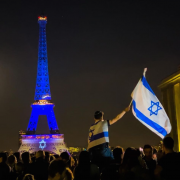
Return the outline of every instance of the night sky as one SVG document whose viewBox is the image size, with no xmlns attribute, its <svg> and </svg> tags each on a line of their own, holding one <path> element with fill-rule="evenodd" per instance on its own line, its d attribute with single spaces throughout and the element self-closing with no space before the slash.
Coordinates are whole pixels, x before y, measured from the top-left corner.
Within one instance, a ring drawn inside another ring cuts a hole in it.
<svg viewBox="0 0 180 180">
<path fill-rule="evenodd" d="M 87 146 L 87 141 L 89 126 L 94 122 L 93 117 L 95 110 L 101 110 L 105 112 L 105 119 L 111 119 L 123 110 L 130 103 L 131 99 L 130 95 L 142 74 L 144 66 L 148 68 L 147 75 L 147 79 L 151 87 L 160 99 L 160 92 L 157 87 L 161 80 L 177 70 L 180 64 L 180 4 L 177 0 L 166 1 L 162 0 L 156 1 L 119 0 L 115 1 L 111 0 L 86 0 L 82 1 L 54 0 L 45 1 L 29 0 L 24 1 L 0 0 L 0 97 L 1 101 L 0 106 L 0 150 L 7 150 L 12 149 L 17 152 L 18 146 L 18 130 L 26 130 L 31 113 L 31 109 L 30 105 L 34 102 L 34 98 L 38 55 L 38 45 L 39 27 L 37 22 L 37 18 L 41 13 L 43 8 L 48 18 L 47 29 L 47 44 L 51 94 L 52 100 L 55 104 L 54 109 L 60 132 L 64 134 L 66 142 L 68 146 Z M 110 145 L 113 146 L 119 145 L 125 148 L 129 146 L 139 147 L 147 143 L 154 145 L 158 144 L 160 138 L 154 134 L 137 120 L 136 120 L 131 111 L 109 129 L 110 137 Z M 37 132 L 42 133 L 49 133 L 46 119 L 40 118 Z"/>
</svg>

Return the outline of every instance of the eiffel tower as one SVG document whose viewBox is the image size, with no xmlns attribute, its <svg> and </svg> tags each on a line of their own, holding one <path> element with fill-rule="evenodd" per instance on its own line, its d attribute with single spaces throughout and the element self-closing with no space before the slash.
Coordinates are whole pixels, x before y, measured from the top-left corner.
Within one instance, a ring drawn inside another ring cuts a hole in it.
<svg viewBox="0 0 180 180">
<path fill-rule="evenodd" d="M 23 152 L 28 151 L 31 153 L 41 150 L 48 151 L 55 154 L 59 154 L 64 151 L 67 151 L 67 149 L 64 142 L 64 135 L 59 133 L 59 129 L 56 120 L 53 108 L 54 108 L 54 104 L 51 101 L 51 97 L 49 80 L 48 65 L 47 52 L 46 35 L 46 31 L 47 17 L 45 16 L 40 16 L 38 17 L 39 29 L 39 41 L 38 64 L 37 70 L 36 87 L 35 92 L 34 103 L 30 106 L 32 107 L 32 111 L 27 130 L 25 134 L 22 133 L 20 136 L 21 146 L 20 144 L 19 152 Z M 38 122 L 38 118 L 40 115 L 44 115 L 47 117 L 50 134 L 36 134 L 35 135 Z"/>
</svg>

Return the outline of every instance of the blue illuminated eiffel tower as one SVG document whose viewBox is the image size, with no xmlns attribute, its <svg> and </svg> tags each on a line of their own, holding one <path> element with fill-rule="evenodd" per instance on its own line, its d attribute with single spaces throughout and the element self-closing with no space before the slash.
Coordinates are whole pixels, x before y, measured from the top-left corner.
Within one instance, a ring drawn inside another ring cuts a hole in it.
<svg viewBox="0 0 180 180">
<path fill-rule="evenodd" d="M 38 117 L 41 115 L 46 115 L 48 122 L 49 129 L 51 134 L 58 134 L 59 132 L 58 126 L 56 120 L 53 108 L 55 106 L 54 105 L 51 101 L 51 97 L 49 80 L 48 65 L 47 52 L 46 35 L 46 31 L 47 17 L 45 16 L 40 16 L 39 18 L 38 16 L 39 30 L 39 47 L 38 58 L 37 77 L 36 81 L 35 98 L 35 102 L 31 105 L 32 109 L 31 117 L 30 118 L 29 123 L 26 134 L 35 134 L 38 122 Z"/>
<path fill-rule="evenodd" d="M 59 134 L 59 131 L 55 116 L 53 109 L 54 105 L 51 101 L 51 97 L 49 80 L 48 67 L 47 53 L 46 36 L 46 31 L 47 17 L 45 16 L 40 16 L 39 18 L 38 16 L 39 30 L 39 44 L 38 61 L 37 76 L 36 83 L 35 98 L 35 102 L 31 105 L 32 109 L 31 117 L 30 118 L 28 127 L 26 133 L 20 131 L 19 133 L 20 137 L 19 141 L 20 143 L 20 147 L 18 151 L 21 153 L 28 151 L 31 153 L 38 152 L 36 151 L 43 150 L 51 152 L 49 153 L 59 154 L 67 150 L 66 146 L 64 142 L 64 136 L 63 134 Z M 38 117 L 41 115 L 46 115 L 50 132 L 50 134 L 35 134 L 38 122 Z"/>
</svg>

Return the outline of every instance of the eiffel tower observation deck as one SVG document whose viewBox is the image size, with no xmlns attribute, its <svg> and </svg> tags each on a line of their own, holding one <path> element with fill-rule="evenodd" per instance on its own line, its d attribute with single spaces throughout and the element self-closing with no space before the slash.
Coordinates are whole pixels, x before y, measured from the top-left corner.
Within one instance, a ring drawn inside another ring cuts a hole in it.
<svg viewBox="0 0 180 180">
<path fill-rule="evenodd" d="M 31 106 L 32 108 L 31 116 L 29 122 L 26 133 L 26 135 L 22 134 L 20 136 L 20 141 L 21 146 L 20 147 L 19 152 L 29 151 L 31 153 L 40 150 L 44 150 L 48 151 L 52 153 L 58 154 L 62 152 L 67 150 L 67 149 L 64 142 L 64 135 L 59 133 L 59 129 L 56 120 L 53 108 L 54 108 L 54 104 L 51 101 L 51 96 L 49 78 L 48 65 L 47 50 L 46 35 L 46 31 L 47 17 L 45 16 L 40 16 L 38 17 L 39 29 L 39 41 L 38 60 L 37 73 L 35 93 L 34 102 Z M 37 129 L 38 119 L 40 115 L 45 115 L 47 118 L 50 134 L 35 134 Z"/>
</svg>

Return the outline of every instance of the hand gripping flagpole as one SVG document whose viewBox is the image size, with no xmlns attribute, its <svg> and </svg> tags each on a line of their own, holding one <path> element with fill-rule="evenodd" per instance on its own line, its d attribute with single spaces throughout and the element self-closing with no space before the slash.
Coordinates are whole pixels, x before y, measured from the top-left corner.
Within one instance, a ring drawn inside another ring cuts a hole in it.
<svg viewBox="0 0 180 180">
<path fill-rule="evenodd" d="M 145 77 L 147 70 L 147 68 L 144 68 L 143 76 Z M 132 104 L 133 99 L 132 99 L 129 105 L 129 108 Z"/>
<path fill-rule="evenodd" d="M 129 108 L 132 104 L 133 99 L 132 99 L 129 105 Z"/>
</svg>

